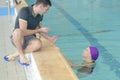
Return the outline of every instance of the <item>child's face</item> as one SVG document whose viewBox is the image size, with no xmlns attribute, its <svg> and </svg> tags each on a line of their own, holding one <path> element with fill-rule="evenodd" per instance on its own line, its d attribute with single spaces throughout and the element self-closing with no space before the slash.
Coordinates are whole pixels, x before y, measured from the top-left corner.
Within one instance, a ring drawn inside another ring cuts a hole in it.
<svg viewBox="0 0 120 80">
<path fill-rule="evenodd" d="M 83 55 L 83 60 L 86 62 L 92 62 L 92 60 L 90 52 L 90 48 L 88 46 L 88 48 L 84 50 Z"/>
</svg>

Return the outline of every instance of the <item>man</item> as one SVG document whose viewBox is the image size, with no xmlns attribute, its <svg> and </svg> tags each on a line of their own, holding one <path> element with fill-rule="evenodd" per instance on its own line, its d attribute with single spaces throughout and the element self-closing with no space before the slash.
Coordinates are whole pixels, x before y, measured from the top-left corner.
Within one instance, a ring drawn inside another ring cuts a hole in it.
<svg viewBox="0 0 120 80">
<path fill-rule="evenodd" d="M 19 56 L 20 58 L 19 63 L 23 65 L 27 66 L 29 65 L 29 61 L 25 58 L 25 53 L 29 53 L 34 52 L 40 50 L 40 49 L 42 45 L 41 46 L 41 41 L 36 38 L 35 35 L 37 33 L 41 33 L 39 34 L 43 36 L 43 37 L 47 39 L 53 43 L 55 42 L 57 38 L 55 37 L 57 36 L 53 36 L 51 37 L 46 34 L 48 33 L 50 29 L 48 28 L 44 28 L 40 26 L 40 22 L 42 21 L 43 17 L 43 15 L 47 12 L 51 5 L 51 4 L 50 0 L 37 0 L 35 4 L 30 7 L 23 7 L 19 12 L 16 19 L 15 26 L 14 30 L 11 37 L 12 42 L 17 49 L 17 52 L 15 54 L 11 55 L 4 56 L 4 58 L 6 61 L 10 61 L 14 60 Z"/>
</svg>

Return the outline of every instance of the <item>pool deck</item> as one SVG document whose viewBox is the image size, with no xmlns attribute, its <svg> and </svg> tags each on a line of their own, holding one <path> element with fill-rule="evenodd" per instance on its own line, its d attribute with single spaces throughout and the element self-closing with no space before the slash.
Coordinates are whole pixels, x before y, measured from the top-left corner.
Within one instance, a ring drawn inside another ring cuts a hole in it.
<svg viewBox="0 0 120 80">
<path fill-rule="evenodd" d="M 41 51 L 37 52 L 38 53 L 33 54 L 33 56 L 36 62 L 36 64 L 41 75 L 42 76 L 42 80 L 78 80 L 78 79 L 68 64 L 63 57 L 63 56 L 58 48 L 56 48 L 56 46 L 52 44 L 48 41 L 44 39 L 43 38 L 43 42 L 44 46 Z M 1 34 L 0 35 L 0 54 L 1 52 L 0 57 L 0 71 L 2 74 L 0 76 L 0 80 L 27 80 L 25 72 L 24 67 L 22 67 L 22 66 L 18 64 L 17 60 L 16 60 L 12 62 L 6 62 L 3 60 L 3 56 L 9 54 L 13 53 L 15 50 L 15 49 L 12 45 L 10 41 L 9 37 L 13 29 L 12 29 L 14 25 L 15 17 L 15 15 L 7 16 L 9 15 L 4 15 L 0 16 L 0 24 L 2 29 L 0 29 Z M 26 5 L 27 4 L 23 2 L 20 6 L 16 6 L 14 7 L 18 10 L 16 11 L 19 11 L 21 5 L 22 6 Z M 1 5 L 5 7 L 7 7 L 7 5 L 5 1 L 4 0 L 0 0 L 0 2 L 5 2 L 5 4 L 0 4 Z M 44 43 L 48 43 L 49 44 L 44 44 Z M 23 1 L 25 0 L 21 0 Z M 48 59 L 49 57 L 49 61 Z M 40 53 L 42 54 L 39 54 Z"/>
<path fill-rule="evenodd" d="M 26 77 L 25 72 L 23 67 L 17 63 L 17 60 L 12 62 L 6 62 L 3 60 L 3 56 L 5 56 L 5 55 L 13 53 L 15 50 L 10 41 L 9 37 L 12 31 L 12 29 L 14 25 L 15 15 L 7 16 L 9 15 L 0 15 L 0 29 L 1 27 L 0 32 L 1 32 L 0 37 L 0 74 L 1 72 L 0 76 L 0 80 L 27 80 Z M 8 7 L 8 5 L 6 1 L 7 0 L 0 0 L 0 2 L 3 2 L 1 3 L 0 4 L 0 8 Z"/>
</svg>

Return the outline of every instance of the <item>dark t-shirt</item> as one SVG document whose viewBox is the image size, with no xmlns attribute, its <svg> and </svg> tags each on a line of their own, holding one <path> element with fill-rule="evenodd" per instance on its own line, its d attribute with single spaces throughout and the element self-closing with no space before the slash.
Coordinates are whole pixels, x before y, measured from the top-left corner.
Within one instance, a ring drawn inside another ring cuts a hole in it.
<svg viewBox="0 0 120 80">
<path fill-rule="evenodd" d="M 27 21 L 27 29 L 31 29 L 32 30 L 36 29 L 36 28 L 39 24 L 41 20 L 42 22 L 43 16 L 42 16 L 38 14 L 35 18 L 32 14 L 32 10 L 33 12 L 32 6 L 30 7 L 23 7 L 19 12 L 16 19 L 15 25 L 15 29 L 18 28 L 19 28 L 19 19 L 26 21 Z"/>
</svg>

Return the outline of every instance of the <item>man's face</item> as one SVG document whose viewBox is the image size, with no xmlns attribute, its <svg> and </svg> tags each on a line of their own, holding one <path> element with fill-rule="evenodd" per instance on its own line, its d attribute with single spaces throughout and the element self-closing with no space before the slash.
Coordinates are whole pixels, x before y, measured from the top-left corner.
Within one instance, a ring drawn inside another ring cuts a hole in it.
<svg viewBox="0 0 120 80">
<path fill-rule="evenodd" d="M 49 5 L 45 6 L 42 4 L 40 6 L 39 14 L 43 15 L 49 10 L 50 6 Z"/>
</svg>

